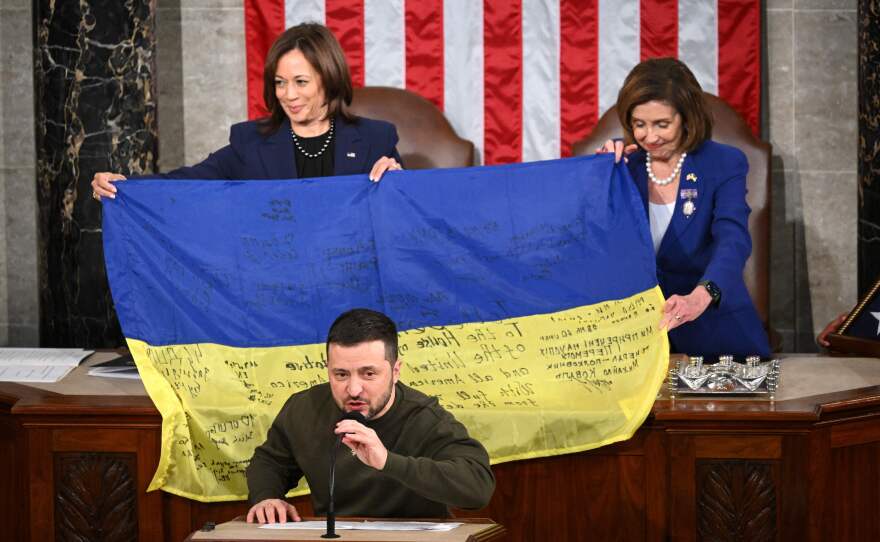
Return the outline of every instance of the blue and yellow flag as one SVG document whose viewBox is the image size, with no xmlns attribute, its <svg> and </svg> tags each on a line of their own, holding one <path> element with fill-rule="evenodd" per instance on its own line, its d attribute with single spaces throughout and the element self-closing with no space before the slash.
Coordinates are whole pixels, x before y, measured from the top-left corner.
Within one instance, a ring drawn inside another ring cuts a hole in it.
<svg viewBox="0 0 880 542">
<path fill-rule="evenodd" d="M 363 306 L 387 313 L 399 326 L 402 382 L 436 397 L 487 447 L 494 463 L 586 450 L 629 438 L 646 418 L 666 371 L 669 349 L 665 332 L 657 331 L 663 299 L 656 282 L 654 256 L 644 208 L 625 168 L 606 155 L 544 162 L 464 169 L 388 172 L 380 183 L 370 183 L 366 175 L 297 181 L 129 181 L 118 183 L 117 199 L 104 201 L 105 258 L 116 310 L 145 385 L 163 417 L 162 455 L 151 487 L 207 502 L 246 498 L 245 466 L 288 395 L 327 380 L 323 343 L 330 324 L 342 311 Z"/>
</svg>

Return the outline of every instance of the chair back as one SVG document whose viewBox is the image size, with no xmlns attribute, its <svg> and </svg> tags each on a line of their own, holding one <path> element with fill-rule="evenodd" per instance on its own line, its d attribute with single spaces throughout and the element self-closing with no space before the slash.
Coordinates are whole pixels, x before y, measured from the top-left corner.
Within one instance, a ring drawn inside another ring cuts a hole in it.
<svg viewBox="0 0 880 542">
<path fill-rule="evenodd" d="M 355 89 L 352 103 L 350 109 L 355 115 L 392 122 L 396 127 L 399 137 L 398 149 L 406 169 L 417 169 L 467 167 L 474 165 L 475 153 L 473 143 L 458 136 L 444 115 L 434 104 L 417 94 L 403 89 L 388 87 L 364 87 Z"/>
<path fill-rule="evenodd" d="M 771 145 L 756 138 L 746 122 L 734 109 L 721 99 L 709 93 L 703 93 L 713 118 L 713 140 L 736 147 L 746 154 L 749 164 L 749 172 L 747 178 L 747 202 L 751 208 L 749 220 L 749 230 L 752 240 L 752 252 L 744 270 L 744 281 L 759 315 L 766 327 L 769 320 L 769 266 L 770 244 L 770 167 Z M 616 107 L 612 107 L 600 119 L 590 135 L 576 143 L 573 148 L 574 156 L 591 154 L 607 140 L 622 137 L 623 133 L 618 117 Z"/>
</svg>

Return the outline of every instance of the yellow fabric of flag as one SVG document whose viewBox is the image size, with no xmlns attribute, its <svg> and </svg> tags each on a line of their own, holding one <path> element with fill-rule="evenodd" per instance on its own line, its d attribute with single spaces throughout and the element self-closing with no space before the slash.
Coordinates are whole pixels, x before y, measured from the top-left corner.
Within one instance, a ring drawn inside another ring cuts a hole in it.
<svg viewBox="0 0 880 542">
<path fill-rule="evenodd" d="M 669 346 L 665 331 L 657 331 L 664 300 L 658 286 L 630 297 L 552 313 L 494 321 L 411 329 L 400 334 L 401 381 L 440 400 L 488 450 L 493 463 L 578 452 L 629 439 L 647 417 L 668 369 Z M 324 344 L 285 347 L 245 348 L 211 344 L 152 346 L 140 340 L 127 340 L 147 390 L 163 418 L 161 460 L 149 489 L 158 489 L 204 502 L 246 499 L 247 489 L 244 471 L 255 447 L 262 443 L 275 416 L 290 395 L 327 380 Z M 291 495 L 303 494 L 309 490 L 303 481 Z"/>
</svg>

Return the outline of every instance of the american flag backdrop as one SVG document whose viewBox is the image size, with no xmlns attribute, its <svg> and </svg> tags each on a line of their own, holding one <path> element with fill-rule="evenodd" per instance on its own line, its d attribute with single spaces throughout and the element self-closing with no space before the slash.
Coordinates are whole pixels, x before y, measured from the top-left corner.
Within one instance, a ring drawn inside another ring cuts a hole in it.
<svg viewBox="0 0 880 542">
<path fill-rule="evenodd" d="M 760 101 L 761 21 L 760 0 L 245 0 L 249 117 L 256 118 L 265 114 L 262 98 L 262 72 L 266 52 L 275 38 L 286 28 L 307 21 L 323 22 L 334 32 L 344 48 L 356 86 L 395 86 L 417 92 L 440 107 L 460 135 L 474 142 L 484 165 L 555 158 L 570 155 L 572 144 L 588 134 L 602 113 L 614 104 L 619 87 L 629 70 L 642 59 L 660 56 L 676 56 L 688 64 L 705 90 L 723 98 L 743 115 L 757 135 L 759 127 Z"/>
</svg>

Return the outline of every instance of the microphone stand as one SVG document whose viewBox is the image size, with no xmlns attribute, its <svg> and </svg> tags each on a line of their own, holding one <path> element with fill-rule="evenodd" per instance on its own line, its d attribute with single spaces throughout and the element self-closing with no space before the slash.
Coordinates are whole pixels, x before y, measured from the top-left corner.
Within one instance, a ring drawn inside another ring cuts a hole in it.
<svg viewBox="0 0 880 542">
<path fill-rule="evenodd" d="M 339 435 L 336 439 L 334 447 L 332 448 L 331 463 L 329 479 L 329 501 L 326 522 L 326 532 L 320 537 L 326 539 L 331 539 L 340 538 L 340 535 L 336 534 L 335 529 L 335 522 L 336 518 L 335 511 L 334 493 L 335 483 L 335 471 L 336 459 L 343 435 Z"/>
<path fill-rule="evenodd" d="M 334 497 L 336 460 L 343 436 L 341 433 L 336 439 L 331 454 L 331 463 L 329 481 L 329 501 L 327 515 L 327 524 L 326 533 L 320 536 L 321 538 L 328 539 L 340 538 L 340 535 L 336 534 L 335 529 L 335 501 Z M 358 411 L 347 412 L 342 416 L 341 420 L 349 419 L 361 423 L 366 423 L 366 417 Z"/>
</svg>

